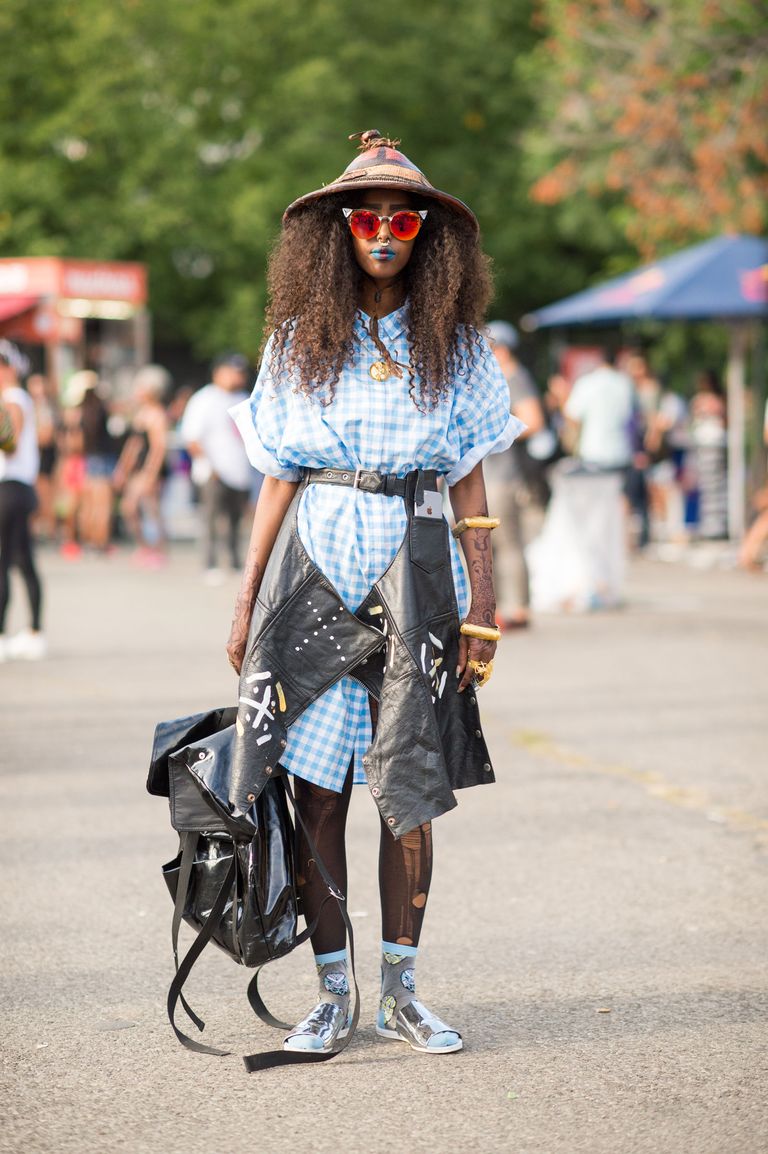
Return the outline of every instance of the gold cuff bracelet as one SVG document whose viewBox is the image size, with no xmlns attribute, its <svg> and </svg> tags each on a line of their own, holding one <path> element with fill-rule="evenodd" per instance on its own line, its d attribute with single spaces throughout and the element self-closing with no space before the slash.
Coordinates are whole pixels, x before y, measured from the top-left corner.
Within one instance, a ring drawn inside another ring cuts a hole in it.
<svg viewBox="0 0 768 1154">
<path fill-rule="evenodd" d="M 491 627 L 482 626 L 467 622 L 463 622 L 460 627 L 460 633 L 466 636 L 477 639 L 491 641 L 498 641 L 501 636 L 501 631 L 497 626 Z"/>
<path fill-rule="evenodd" d="M 453 536 L 457 538 L 466 530 L 472 528 L 483 528 L 491 530 L 500 525 L 500 519 L 486 516 L 474 516 L 461 519 L 452 529 Z"/>
</svg>

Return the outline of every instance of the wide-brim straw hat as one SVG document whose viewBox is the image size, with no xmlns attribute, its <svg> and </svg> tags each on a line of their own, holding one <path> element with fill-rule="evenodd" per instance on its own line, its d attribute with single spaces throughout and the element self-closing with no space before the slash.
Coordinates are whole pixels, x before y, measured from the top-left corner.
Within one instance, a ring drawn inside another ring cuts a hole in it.
<svg viewBox="0 0 768 1154">
<path fill-rule="evenodd" d="M 478 229 L 478 222 L 472 210 L 461 200 L 436 188 L 416 165 L 395 146 L 400 142 L 382 136 L 376 129 L 356 134 L 348 139 L 361 138 L 360 153 L 334 181 L 295 200 L 286 209 L 283 218 L 284 222 L 300 207 L 332 194 L 374 188 L 401 189 L 444 204 L 469 221 Z"/>
</svg>

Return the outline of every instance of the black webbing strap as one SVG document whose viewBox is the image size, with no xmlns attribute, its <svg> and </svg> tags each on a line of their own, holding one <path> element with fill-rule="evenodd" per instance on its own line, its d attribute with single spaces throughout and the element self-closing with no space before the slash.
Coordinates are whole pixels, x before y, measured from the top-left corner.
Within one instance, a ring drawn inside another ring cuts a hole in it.
<svg viewBox="0 0 768 1154">
<path fill-rule="evenodd" d="M 257 967 L 247 989 L 248 1000 L 254 1012 L 264 1024 L 276 1029 L 287 1030 L 292 1029 L 294 1024 L 277 1019 L 268 1009 L 262 998 L 258 988 L 259 977 L 266 964 Z M 315 931 L 322 911 L 327 901 L 331 900 L 334 895 L 328 894 L 321 904 L 320 910 L 310 926 L 306 928 L 294 938 L 293 949 L 307 941 Z"/>
<path fill-rule="evenodd" d="M 329 893 L 337 902 L 348 936 L 351 973 L 354 987 L 354 1001 L 352 1021 L 346 1037 L 338 1041 L 334 1049 L 326 1052 L 308 1051 L 301 1052 L 277 1051 L 244 1056 L 243 1061 L 249 1073 L 287 1065 L 316 1063 L 333 1059 L 349 1045 L 355 1033 L 359 1020 L 359 992 L 355 972 L 354 939 L 352 924 L 347 911 L 345 896 L 339 891 L 321 859 L 298 809 L 287 777 L 284 780 L 285 791 L 290 801 L 297 821 L 300 825 L 312 856 Z M 249 986 L 249 1001 L 258 1014 L 263 1017 L 257 1005 L 261 1006 L 276 1027 L 285 1028 L 266 1009 L 258 993 L 258 970 Z"/>
<path fill-rule="evenodd" d="M 180 964 L 168 992 L 167 1009 L 170 1022 L 179 1041 L 186 1047 L 197 1052 L 218 1056 L 226 1056 L 231 1052 L 202 1044 L 185 1035 L 175 1024 L 175 1009 L 185 982 L 195 962 L 211 938 L 223 915 L 235 877 L 237 861 L 236 852 L 233 847 L 232 859 L 225 878 L 210 912 L 189 950 Z M 203 1028 L 202 1022 L 199 1028 Z"/>
<path fill-rule="evenodd" d="M 199 833 L 187 832 L 181 835 L 182 851 L 177 884 L 172 925 L 172 944 L 175 970 L 177 974 L 179 969 L 178 946 L 179 931 L 185 908 L 190 882 L 192 869 L 199 840 Z M 204 1029 L 205 1023 L 191 1008 L 185 999 L 181 989 L 179 989 L 179 999 L 184 1010 L 200 1031 Z"/>
</svg>

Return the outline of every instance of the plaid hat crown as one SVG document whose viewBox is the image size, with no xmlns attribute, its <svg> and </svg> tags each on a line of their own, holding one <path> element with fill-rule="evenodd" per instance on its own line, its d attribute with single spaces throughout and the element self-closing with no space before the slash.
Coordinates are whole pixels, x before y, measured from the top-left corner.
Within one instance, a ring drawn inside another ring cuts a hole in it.
<svg viewBox="0 0 768 1154">
<path fill-rule="evenodd" d="M 300 197 L 289 205 L 284 214 L 284 223 L 299 208 L 322 197 L 343 191 L 376 188 L 401 189 L 444 204 L 478 228 L 477 219 L 469 207 L 457 198 L 436 188 L 425 175 L 398 147 L 400 141 L 384 136 L 375 128 L 361 133 L 352 134 L 349 139 L 360 139 L 359 154 L 351 161 L 342 174 L 330 183 Z"/>
</svg>

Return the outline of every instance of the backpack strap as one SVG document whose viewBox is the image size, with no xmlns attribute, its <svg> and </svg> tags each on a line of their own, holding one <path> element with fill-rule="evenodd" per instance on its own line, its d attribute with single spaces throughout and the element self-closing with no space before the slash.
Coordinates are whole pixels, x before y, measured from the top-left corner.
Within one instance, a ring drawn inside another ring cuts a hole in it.
<svg viewBox="0 0 768 1154">
<path fill-rule="evenodd" d="M 169 989 L 167 1003 L 168 1018 L 179 1041 L 188 1049 L 217 1056 L 226 1056 L 231 1052 L 202 1044 L 185 1035 L 175 1024 L 175 1010 L 178 999 L 182 999 L 182 988 L 195 962 L 211 938 L 223 915 L 235 878 L 237 863 L 237 856 L 233 846 L 232 859 L 226 875 L 209 914 L 188 952 L 178 966 L 176 974 Z M 201 1030 L 205 1024 L 184 1005 L 187 1011 Z M 194 847 L 191 852 L 194 859 Z"/>
<path fill-rule="evenodd" d="M 199 832 L 185 832 L 180 835 L 181 847 L 182 852 L 176 891 L 172 924 L 172 944 L 175 970 L 177 974 L 179 969 L 178 946 L 179 931 L 186 904 L 192 870 L 199 841 Z M 191 1008 L 179 988 L 179 999 L 186 1013 L 201 1032 L 206 1024 Z"/>
</svg>

